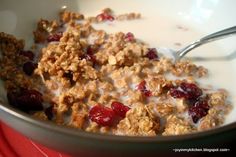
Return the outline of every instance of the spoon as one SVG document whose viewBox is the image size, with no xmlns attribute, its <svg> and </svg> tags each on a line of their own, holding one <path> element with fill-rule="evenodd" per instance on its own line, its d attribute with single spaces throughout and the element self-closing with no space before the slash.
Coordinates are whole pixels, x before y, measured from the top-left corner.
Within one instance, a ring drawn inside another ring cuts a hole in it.
<svg viewBox="0 0 236 157">
<path fill-rule="evenodd" d="M 192 43 L 181 49 L 177 51 L 174 51 L 172 52 L 174 57 L 175 61 L 178 61 L 182 59 L 187 53 L 196 48 L 207 43 L 221 39 L 225 38 L 231 35 L 236 34 L 236 26 L 232 26 L 234 27 L 227 28 L 217 32 L 213 33 L 202 38 Z"/>
</svg>

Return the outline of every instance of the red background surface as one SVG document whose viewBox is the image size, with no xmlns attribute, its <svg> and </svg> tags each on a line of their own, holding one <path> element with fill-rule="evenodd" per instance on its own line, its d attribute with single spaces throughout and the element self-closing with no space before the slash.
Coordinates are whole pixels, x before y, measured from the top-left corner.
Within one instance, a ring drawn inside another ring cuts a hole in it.
<svg viewBox="0 0 236 157">
<path fill-rule="evenodd" d="M 0 121 L 0 157 L 71 157 L 71 156 L 52 150 L 34 142 L 16 131 L 12 129 Z"/>
<path fill-rule="evenodd" d="M 0 157 L 73 157 L 53 150 L 39 144 L 35 142 L 24 136 L 18 132 L 12 129 L 0 121 Z M 208 157 L 212 156 L 217 157 L 225 156 L 230 157 L 235 157 L 235 153 L 234 155 L 235 150 L 233 147 L 229 147 L 235 145 L 235 140 L 232 140 L 232 143 L 225 144 L 225 148 L 230 148 L 230 152 L 221 153 L 216 153 L 196 154 L 188 154 L 190 153 L 184 154 L 176 154 L 175 157 L 181 156 L 182 157 L 191 157 L 189 156 L 197 157 L 208 156 Z M 169 155 L 165 156 L 168 157 L 168 156 Z"/>
</svg>

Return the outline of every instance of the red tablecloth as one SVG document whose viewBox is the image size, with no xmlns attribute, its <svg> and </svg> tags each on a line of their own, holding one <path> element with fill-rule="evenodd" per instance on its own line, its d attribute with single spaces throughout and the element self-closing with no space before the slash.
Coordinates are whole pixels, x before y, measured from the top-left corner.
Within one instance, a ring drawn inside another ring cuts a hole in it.
<svg viewBox="0 0 236 157">
<path fill-rule="evenodd" d="M 0 157 L 71 157 L 69 156 L 55 151 L 45 147 L 41 145 L 34 142 L 16 131 L 10 128 L 6 125 L 0 121 Z"/>
</svg>

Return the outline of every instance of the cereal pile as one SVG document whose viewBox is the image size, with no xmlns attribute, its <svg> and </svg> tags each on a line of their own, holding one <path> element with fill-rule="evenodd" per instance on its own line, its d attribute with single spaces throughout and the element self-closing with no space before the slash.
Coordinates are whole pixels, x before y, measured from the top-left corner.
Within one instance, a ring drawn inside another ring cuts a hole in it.
<svg viewBox="0 0 236 157">
<path fill-rule="evenodd" d="M 121 32 L 109 34 L 102 30 L 93 29 L 93 23 L 97 23 L 116 20 L 133 20 L 142 18 L 139 13 L 130 13 L 119 15 L 115 15 L 110 8 L 106 8 L 98 15 L 94 17 L 86 17 L 82 14 L 64 10 L 60 12 L 60 21 L 49 21 L 42 18 L 38 23 L 36 29 L 33 33 L 35 43 L 34 48 L 44 45 L 39 54 L 35 54 L 34 50 L 24 50 L 24 42 L 11 35 L 0 33 L 0 49 L 2 53 L 0 63 L 0 77 L 4 82 L 9 104 L 15 107 L 43 120 L 53 121 L 58 124 L 76 128 L 90 132 L 103 133 L 118 135 L 139 136 L 177 135 L 210 129 L 223 124 L 225 116 L 231 109 L 231 105 L 227 101 L 227 92 L 222 90 L 212 90 L 203 88 L 197 82 L 197 78 L 207 76 L 207 69 L 186 60 L 175 62 L 171 59 L 160 55 L 155 48 L 150 48 L 147 44 L 140 41 L 130 32 L 125 33 Z M 176 79 L 168 79 L 168 75 L 176 76 Z"/>
</svg>

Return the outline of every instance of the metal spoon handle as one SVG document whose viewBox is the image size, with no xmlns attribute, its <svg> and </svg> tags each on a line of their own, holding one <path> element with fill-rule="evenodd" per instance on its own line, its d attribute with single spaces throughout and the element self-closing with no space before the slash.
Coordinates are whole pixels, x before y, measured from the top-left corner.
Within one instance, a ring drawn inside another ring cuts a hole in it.
<svg viewBox="0 0 236 157">
<path fill-rule="evenodd" d="M 217 40 L 227 37 L 230 35 L 236 34 L 236 26 L 235 26 L 228 28 L 211 34 L 204 37 L 194 42 L 178 51 L 177 50 L 176 56 L 176 60 L 180 60 L 183 57 L 190 51 L 193 49 L 198 47 L 204 44 Z"/>
</svg>

